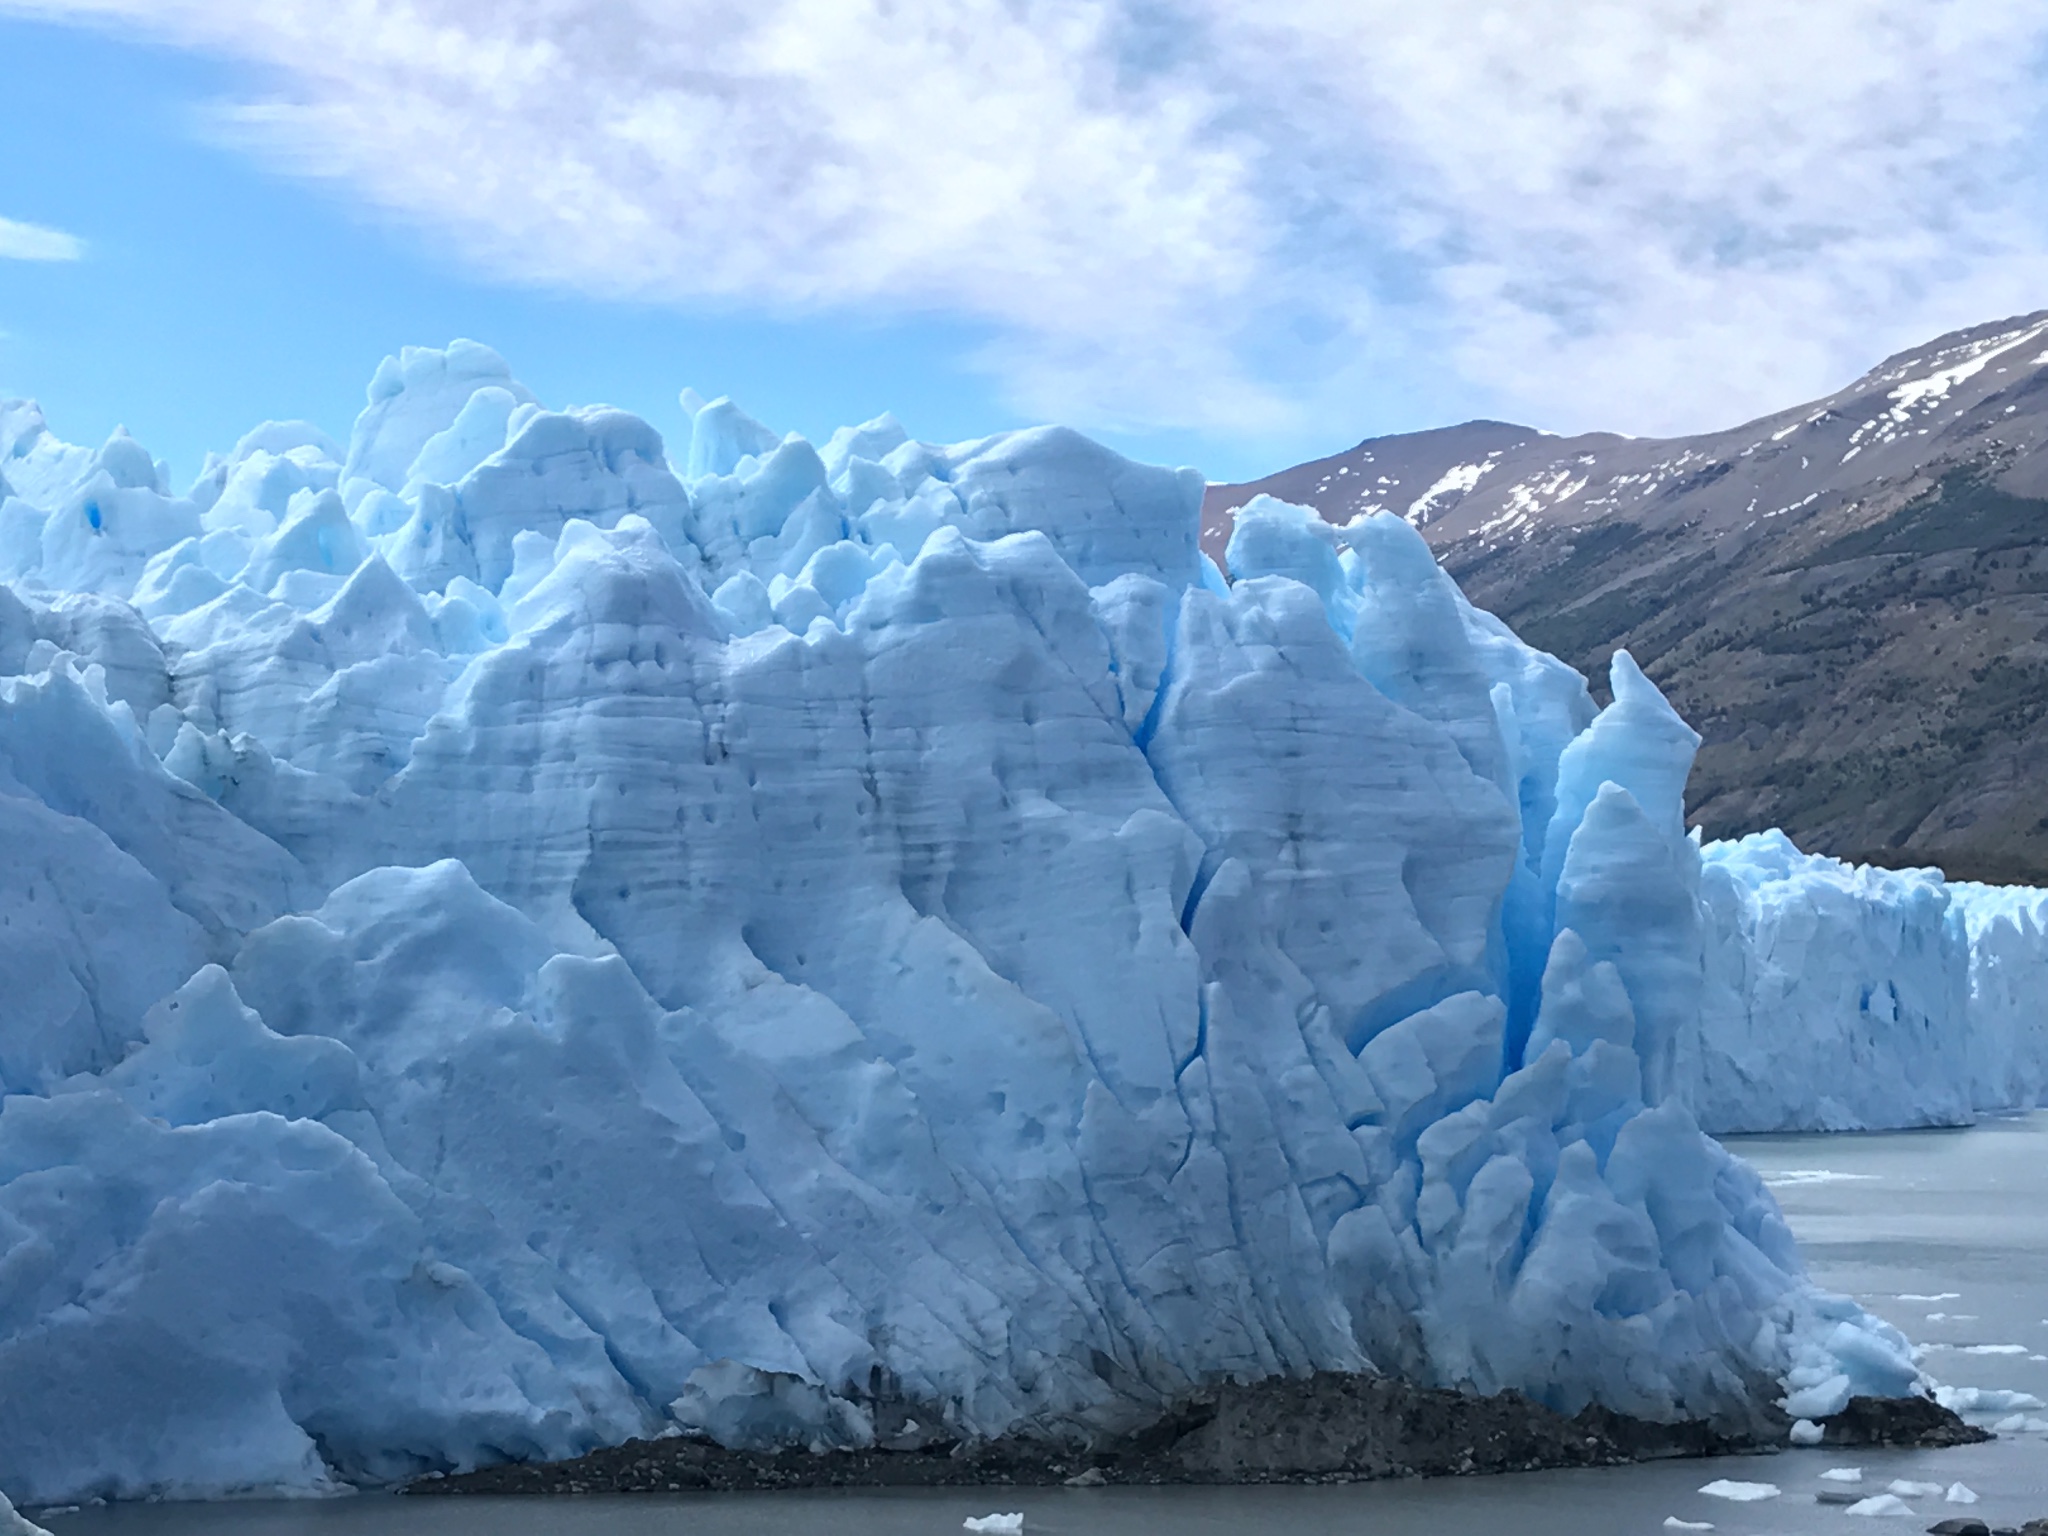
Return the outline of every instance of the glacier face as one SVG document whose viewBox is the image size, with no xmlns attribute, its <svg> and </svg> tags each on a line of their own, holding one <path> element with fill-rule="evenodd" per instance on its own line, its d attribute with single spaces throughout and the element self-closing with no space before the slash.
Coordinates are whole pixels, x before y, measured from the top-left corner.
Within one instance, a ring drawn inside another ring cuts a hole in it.
<svg viewBox="0 0 2048 1536">
<path fill-rule="evenodd" d="M 0 1489 L 23 1501 L 327 1487 L 509 1457 L 560 1456 L 673 1425 L 736 1443 L 861 1444 L 915 1419 L 948 1434 L 1081 1433 L 1139 1421 L 1203 1380 L 1361 1367 L 1655 1417 L 1745 1418 L 1766 1397 L 1809 1415 L 1919 1379 L 1897 1333 L 1808 1283 L 1769 1194 L 1695 1125 L 1702 1022 L 1748 1004 L 1758 921 L 1684 831 L 1681 794 L 1696 739 L 1624 655 L 1599 713 L 1579 676 L 1468 606 L 1410 527 L 1382 516 L 1339 530 L 1277 502 L 1244 509 L 1224 579 L 1197 551 L 1198 476 L 1139 466 L 1057 428 L 938 448 L 882 417 L 815 447 L 695 397 L 686 451 L 617 410 L 545 411 L 487 348 L 466 343 L 386 361 L 346 447 L 297 422 L 257 428 L 181 497 L 124 434 L 93 454 L 56 443 L 30 407 L 0 411 L 0 833 L 13 856 L 0 914 Z"/>
<path fill-rule="evenodd" d="M 2035 1106 L 2048 1086 L 2048 890 L 1944 882 L 1936 870 L 1880 870 L 1801 852 L 1779 831 L 1704 846 L 1701 891 L 1707 933 L 1705 994 L 1698 1022 L 1685 1041 L 1676 1091 L 1711 1131 L 1845 1130 L 1967 1124 L 1982 1114 Z"/>
</svg>

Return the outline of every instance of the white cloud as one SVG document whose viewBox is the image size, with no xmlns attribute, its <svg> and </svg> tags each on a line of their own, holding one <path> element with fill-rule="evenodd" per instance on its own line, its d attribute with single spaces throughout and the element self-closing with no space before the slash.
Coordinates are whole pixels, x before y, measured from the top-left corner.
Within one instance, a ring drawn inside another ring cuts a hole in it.
<svg viewBox="0 0 2048 1536">
<path fill-rule="evenodd" d="M 138 26 L 257 65 L 261 83 L 223 119 L 237 137 L 301 171 L 338 179 L 504 277 L 656 299 L 781 307 L 876 306 L 968 316 L 993 330 L 984 361 L 1027 408 L 1092 423 L 1189 425 L 1244 435 L 1370 427 L 1359 407 L 1392 370 L 1435 369 L 1470 406 L 1559 426 L 1651 431 L 1706 428 L 1831 389 L 1891 345 L 2048 301 L 2039 97 L 2048 12 L 2031 0 L 1261 0 L 488 0 L 0 0 L 4 8 Z"/>
<path fill-rule="evenodd" d="M 56 229 L 0 217 L 0 260 L 65 262 L 81 260 L 85 251 L 84 243 L 77 237 Z"/>
</svg>

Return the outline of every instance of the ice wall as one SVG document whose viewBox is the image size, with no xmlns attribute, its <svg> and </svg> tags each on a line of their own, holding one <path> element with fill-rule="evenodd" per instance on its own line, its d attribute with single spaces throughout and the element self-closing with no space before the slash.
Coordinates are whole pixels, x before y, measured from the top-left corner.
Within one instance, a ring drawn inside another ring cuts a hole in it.
<svg viewBox="0 0 2048 1536">
<path fill-rule="evenodd" d="M 1710 1131 L 1842 1130 L 1966 1124 L 1984 1114 L 2035 1106 L 2048 1088 L 2048 891 L 1944 882 L 1937 870 L 1879 870 L 1800 852 L 1781 832 L 1704 846 L 1701 894 L 1707 925 L 1705 994 L 1697 1026 L 1686 1038 L 1676 1089 Z"/>
<path fill-rule="evenodd" d="M 0 977 L 0 1489 L 23 1501 L 325 1487 L 511 1457 L 560 1456 L 668 1426 L 753 1445 L 1027 1431 L 1066 1438 L 1137 1421 L 1212 1378 L 1368 1368 L 1646 1415 L 1747 1422 L 1772 1398 L 1810 1415 L 1918 1380 L 1898 1334 L 1808 1284 L 1769 1194 L 1696 1127 L 1682 1093 L 1722 931 L 1679 798 L 1695 739 L 1625 657 L 1597 716 L 1580 677 L 1469 607 L 1408 526 L 1381 516 L 1341 530 L 1274 502 L 1241 514 L 1228 586 L 1196 549 L 1199 476 L 1140 466 L 1058 429 L 937 448 L 881 417 L 815 448 L 694 396 L 685 448 L 617 410 L 545 411 L 489 350 L 468 343 L 388 360 L 345 449 L 300 423 L 259 427 L 181 496 L 125 435 L 93 454 L 55 444 L 31 408 L 6 408 L 0 587 Z"/>
</svg>

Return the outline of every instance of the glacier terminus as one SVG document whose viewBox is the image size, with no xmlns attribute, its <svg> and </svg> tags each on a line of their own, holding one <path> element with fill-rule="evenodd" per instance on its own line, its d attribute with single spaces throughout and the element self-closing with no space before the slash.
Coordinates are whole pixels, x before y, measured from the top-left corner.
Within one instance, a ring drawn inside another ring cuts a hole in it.
<svg viewBox="0 0 2048 1536">
<path fill-rule="evenodd" d="M 547 410 L 488 348 L 462 341 L 386 360 L 346 446 L 299 422 L 261 425 L 182 493 L 125 433 L 95 451 L 60 443 L 26 403 L 0 408 L 0 1489 L 19 1503 L 332 1490 L 683 1431 L 737 1446 L 872 1444 L 896 1404 L 945 1435 L 1079 1439 L 1144 1420 L 1203 1382 L 1358 1370 L 1666 1421 L 1814 1417 L 1925 1385 L 1901 1334 L 1809 1281 L 1772 1196 L 1708 1131 L 1956 1123 L 2042 1094 L 2040 897 L 1811 859 L 1775 833 L 1703 848 L 1684 823 L 1683 791 L 1698 739 L 1624 651 L 1600 710 L 1581 676 L 1468 604 L 1406 521 L 1381 513 L 1342 527 L 1265 498 L 1240 512 L 1224 575 L 1197 547 L 1203 483 L 1049 427 L 936 447 L 883 416 L 816 446 L 689 394 L 686 444 L 616 409 Z"/>
</svg>

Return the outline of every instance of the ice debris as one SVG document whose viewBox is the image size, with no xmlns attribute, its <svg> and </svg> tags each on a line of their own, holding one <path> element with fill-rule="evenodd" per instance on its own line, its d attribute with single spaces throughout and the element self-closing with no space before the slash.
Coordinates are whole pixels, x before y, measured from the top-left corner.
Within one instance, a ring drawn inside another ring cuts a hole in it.
<svg viewBox="0 0 2048 1536">
<path fill-rule="evenodd" d="M 2016 1413 L 1997 1420 L 1991 1427 L 1995 1434 L 2048 1434 L 2048 1419 Z"/>
<path fill-rule="evenodd" d="M 963 1522 L 963 1529 L 981 1536 L 1021 1536 L 1024 1529 L 1024 1517 L 1021 1511 L 966 1518 Z"/>
<path fill-rule="evenodd" d="M 1846 1507 L 1843 1511 L 1845 1515 L 1863 1517 L 1913 1517 L 1915 1513 L 1903 1499 L 1893 1494 L 1885 1493 L 1863 1499 Z"/>
<path fill-rule="evenodd" d="M 1937 1403 L 1961 1415 L 1992 1413 L 2008 1413 L 2014 1410 L 2038 1409 L 2044 1406 L 2042 1399 L 2026 1392 L 2011 1389 L 1941 1386 L 1934 1387 L 1933 1395 Z"/>
<path fill-rule="evenodd" d="M 1698 1491 L 1704 1495 L 1734 1502 L 1754 1502 L 1780 1497 L 1781 1489 L 1775 1484 L 1722 1479 L 1716 1479 L 1702 1486 Z"/>
<path fill-rule="evenodd" d="M 1329 527 L 1307 510 L 1262 502 L 1239 517 L 1228 584 L 1197 547 L 1200 475 L 1138 465 L 1061 428 L 929 446 L 882 417 L 815 447 L 694 396 L 683 444 L 620 410 L 546 410 L 487 347 L 462 343 L 388 359 L 344 448 L 300 423 L 257 428 L 180 495 L 131 439 L 69 449 L 25 406 L 0 407 L 0 847 L 0 1489 L 29 1500 L 321 1491 L 685 1430 L 740 1444 L 867 1444 L 888 1412 L 950 1437 L 1136 1424 L 1208 1380 L 1370 1368 L 1577 1408 L 1745 1423 L 1773 1395 L 1807 1419 L 1921 1382 L 1897 1331 L 1809 1282 L 1771 1195 L 1698 1123 L 1954 1113 L 2021 1088 L 2035 909 L 1902 877 L 1817 874 L 1783 841 L 1702 851 L 1684 829 L 1682 791 L 1697 739 L 1623 652 L 1601 711 L 1579 675 L 1471 607 L 1399 517 Z M 1807 1070 L 1806 1010 L 1821 1009 L 1926 1105 Z M 1997 1025 L 1953 1073 L 1942 1048 L 1979 949 Z"/>
</svg>

